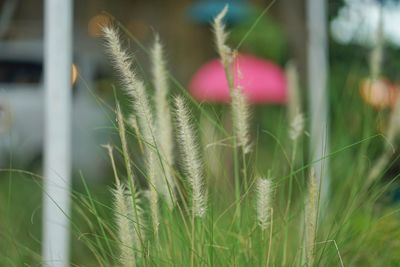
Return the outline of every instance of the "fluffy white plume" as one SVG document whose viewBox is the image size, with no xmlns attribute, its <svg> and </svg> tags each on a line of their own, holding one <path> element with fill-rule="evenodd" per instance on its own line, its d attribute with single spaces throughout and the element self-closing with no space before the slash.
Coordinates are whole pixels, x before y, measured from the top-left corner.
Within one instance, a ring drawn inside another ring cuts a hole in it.
<svg viewBox="0 0 400 267">
<path fill-rule="evenodd" d="M 228 33 L 226 32 L 225 25 L 223 22 L 223 20 L 228 11 L 228 5 L 225 5 L 225 6 L 221 12 L 215 17 L 213 23 L 213 27 L 217 49 L 218 52 L 222 61 L 225 66 L 228 64 L 232 63 L 232 51 L 226 44 Z"/>
<path fill-rule="evenodd" d="M 125 195 L 125 186 L 119 183 L 113 191 L 115 216 L 117 226 L 119 242 L 120 256 L 120 262 L 122 266 L 127 267 L 132 267 L 136 266 L 136 260 L 134 248 L 135 240 L 135 233 L 132 229 L 130 220 L 128 215 L 131 209 L 128 206 L 128 202 Z"/>
<path fill-rule="evenodd" d="M 270 179 L 260 178 L 257 181 L 256 187 L 257 193 L 257 203 L 256 207 L 257 213 L 257 217 L 258 223 L 262 230 L 265 230 L 268 226 L 270 222 L 272 209 L 272 197 L 273 191 L 272 186 L 272 182 Z"/>
<path fill-rule="evenodd" d="M 119 105 L 117 104 L 116 110 L 117 116 L 117 121 L 119 136 L 121 141 L 123 156 L 125 162 L 125 166 L 127 174 L 128 179 L 130 179 L 131 185 L 134 186 L 133 172 L 132 170 L 128 148 L 126 138 L 126 130 L 123 116 Z"/>
<path fill-rule="evenodd" d="M 313 167 L 310 172 L 309 180 L 308 185 L 308 192 L 306 204 L 305 209 L 305 238 L 304 236 L 305 259 L 308 266 L 313 266 L 315 254 L 315 242 L 317 226 L 318 197 L 318 189 L 316 177 Z"/>
<path fill-rule="evenodd" d="M 172 123 L 170 109 L 168 101 L 168 91 L 169 93 L 166 65 L 163 53 L 163 48 L 157 35 L 155 42 L 151 51 L 153 81 L 155 89 L 155 130 L 157 142 L 161 157 L 162 165 L 159 165 L 159 171 L 157 175 L 161 177 L 165 177 L 165 179 L 157 179 L 162 183 L 156 185 L 157 189 L 161 193 L 168 203 L 169 207 L 173 206 L 175 202 L 175 194 L 174 196 L 175 183 L 171 167 L 173 164 L 173 150 Z"/>
<path fill-rule="evenodd" d="M 243 93 L 242 88 L 238 88 L 233 91 L 232 96 L 232 115 L 234 130 L 236 137 L 238 147 L 239 145 L 243 149 L 244 153 L 250 153 L 251 149 L 249 134 L 249 119 L 250 115 L 248 103 L 246 97 Z"/>
<path fill-rule="evenodd" d="M 178 133 L 178 143 L 180 144 L 183 157 L 184 169 L 187 175 L 192 191 L 192 209 L 196 217 L 202 217 L 205 215 L 206 207 L 206 196 L 204 190 L 204 185 L 202 169 L 202 163 L 201 163 L 197 145 L 195 141 L 195 135 L 192 127 L 190 123 L 190 114 L 182 97 L 176 97 L 175 101 Z"/>
<path fill-rule="evenodd" d="M 302 113 L 297 113 L 299 114 L 296 114 L 291 122 L 289 132 L 289 136 L 291 140 L 296 141 L 304 131 L 304 117 Z"/>
</svg>

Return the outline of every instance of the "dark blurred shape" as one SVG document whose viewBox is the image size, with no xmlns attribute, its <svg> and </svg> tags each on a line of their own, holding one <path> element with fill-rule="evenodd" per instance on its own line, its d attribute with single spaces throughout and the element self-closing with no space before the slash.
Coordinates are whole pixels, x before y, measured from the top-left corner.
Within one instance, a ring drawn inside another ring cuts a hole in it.
<svg viewBox="0 0 400 267">
<path fill-rule="evenodd" d="M 289 57 L 295 61 L 298 67 L 299 71 L 300 82 L 305 85 L 305 77 L 307 76 L 306 69 L 306 61 L 306 42 L 308 33 L 306 29 L 305 6 L 306 5 L 305 0 L 281 0 L 279 1 L 275 1 L 274 5 L 272 6 L 271 13 L 277 21 L 284 31 L 287 38 Z M 267 46 L 269 44 L 264 44 Z"/>
<path fill-rule="evenodd" d="M 189 8 L 189 14 L 192 20 L 197 23 L 206 24 L 210 23 L 217 14 L 223 9 L 225 5 L 229 4 L 229 10 L 225 18 L 227 24 L 235 24 L 249 17 L 251 13 L 251 8 L 250 4 L 246 1 L 242 0 L 232 0 L 228 1 L 220 0 L 216 1 L 208 0 L 199 0 Z"/>
<path fill-rule="evenodd" d="M 7 30 L 11 22 L 12 18 L 13 15 L 16 9 L 18 2 L 18 0 L 3 0 L 5 1 L 0 1 L 0 38 L 3 37 Z"/>
<path fill-rule="evenodd" d="M 376 0 L 377 2 L 383 5 L 393 3 L 399 3 L 400 1 L 400 0 Z"/>
<path fill-rule="evenodd" d="M 15 84 L 38 84 L 40 81 L 40 77 L 42 77 L 42 64 L 36 62 L 28 61 L 22 61 L 0 60 L 0 83 Z"/>
</svg>

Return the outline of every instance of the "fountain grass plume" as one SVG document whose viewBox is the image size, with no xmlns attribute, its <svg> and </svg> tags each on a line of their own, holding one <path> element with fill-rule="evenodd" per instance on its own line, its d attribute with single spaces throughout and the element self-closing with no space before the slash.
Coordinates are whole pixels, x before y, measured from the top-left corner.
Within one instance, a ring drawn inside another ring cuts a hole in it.
<svg viewBox="0 0 400 267">
<path fill-rule="evenodd" d="M 273 209 L 272 204 L 273 193 L 272 182 L 270 179 L 258 178 L 256 184 L 256 202 L 257 220 L 260 227 L 264 232 L 270 223 L 272 210 Z"/>
<path fill-rule="evenodd" d="M 126 174 L 130 182 L 131 187 L 135 187 L 134 179 L 134 175 L 132 170 L 128 148 L 126 137 L 126 130 L 124 120 L 120 106 L 119 107 L 119 104 L 116 105 L 117 121 L 119 136 L 121 141 L 123 157 L 125 162 Z"/>
<path fill-rule="evenodd" d="M 178 144 L 180 144 L 182 153 L 183 165 L 185 172 L 188 178 L 188 181 L 191 187 L 192 211 L 196 217 L 204 217 L 206 210 L 206 201 L 207 201 L 204 188 L 204 182 L 202 170 L 202 163 L 201 163 L 197 145 L 195 141 L 195 135 L 190 122 L 190 114 L 182 97 L 178 96 L 175 99 L 176 116 L 178 136 Z"/>
<path fill-rule="evenodd" d="M 234 88 L 234 80 L 232 70 L 232 64 L 234 60 L 234 54 L 235 54 L 232 50 L 226 43 L 228 35 L 225 28 L 226 28 L 223 20 L 226 15 L 228 11 L 228 5 L 225 5 L 221 12 L 215 17 L 212 25 L 214 33 L 214 37 L 218 54 L 219 54 L 221 62 L 223 66 L 225 71 L 229 89 L 232 96 Z"/>
<path fill-rule="evenodd" d="M 251 152 L 250 136 L 249 131 L 249 121 L 250 113 L 248 103 L 246 97 L 243 92 L 242 88 L 238 87 L 233 91 L 232 98 L 232 110 L 233 124 L 234 130 L 237 140 L 237 145 L 240 146 L 245 154 Z"/>
<path fill-rule="evenodd" d="M 309 176 L 307 195 L 306 199 L 305 212 L 305 229 L 304 242 L 305 258 L 302 260 L 305 260 L 306 266 L 313 266 L 315 258 L 315 248 L 317 225 L 317 221 L 318 203 L 319 201 L 317 181 L 315 170 L 311 168 Z"/>
<path fill-rule="evenodd" d="M 142 140 L 142 138 L 139 127 L 137 120 L 134 114 L 131 114 L 128 120 L 128 122 L 129 126 L 133 129 L 141 151 L 142 153 L 144 152 L 144 148 Z"/>
<path fill-rule="evenodd" d="M 103 28 L 104 38 L 105 36 L 107 50 L 114 67 L 120 76 L 124 91 L 130 98 L 142 135 L 147 147 L 154 147 L 153 134 L 153 117 L 150 103 L 144 84 L 137 76 L 133 70 L 132 63 L 132 58 L 122 47 L 117 30 L 108 26 Z"/>
<path fill-rule="evenodd" d="M 159 178 L 157 171 L 158 169 L 159 161 L 157 155 L 157 154 L 152 151 L 147 155 L 146 160 L 147 172 L 148 180 L 150 195 L 150 208 L 153 231 L 154 236 L 158 241 L 159 225 L 159 208 L 158 199 L 159 199 L 157 190 L 156 185 L 156 179 Z"/>
<path fill-rule="evenodd" d="M 119 261 L 122 266 L 127 267 L 132 267 L 136 266 L 136 255 L 135 250 L 143 250 L 143 245 L 142 247 L 144 236 L 145 236 L 143 211 L 140 204 L 140 198 L 138 193 L 132 191 L 135 187 L 126 187 L 125 183 L 122 183 L 119 178 L 116 167 L 113 152 L 113 147 L 109 144 L 102 146 L 107 149 L 108 155 L 110 159 L 115 181 L 115 187 L 112 191 L 113 197 L 114 214 L 117 226 L 117 231 L 118 235 L 120 256 Z M 134 202 L 136 206 L 132 206 Z M 119 110 L 118 114 L 120 114 Z"/>
<path fill-rule="evenodd" d="M 166 178 L 156 187 L 166 200 L 171 209 L 176 201 L 174 191 L 176 185 L 174 179 L 172 170 L 173 160 L 173 145 L 171 112 L 168 101 L 168 93 L 169 93 L 167 72 L 166 65 L 163 53 L 163 49 L 158 36 L 157 34 L 151 51 L 152 67 L 152 73 L 155 90 L 154 103 L 155 101 L 155 119 L 156 139 L 161 153 L 161 163 L 159 167 L 158 175 Z"/>
<path fill-rule="evenodd" d="M 142 207 L 143 207 L 142 198 L 143 200 L 143 191 L 139 191 L 133 194 L 128 188 L 125 194 L 125 201 L 128 208 L 128 212 L 126 215 L 129 220 L 131 233 L 133 237 L 133 245 L 135 252 L 139 254 L 143 251 L 146 238 L 147 221 L 145 217 L 145 212 Z M 133 203 L 132 200 L 133 198 L 135 202 Z M 137 208 L 135 212 L 135 207 Z M 135 205 L 134 208 L 133 204 Z"/>
<path fill-rule="evenodd" d="M 304 119 L 304 115 L 300 112 L 294 116 L 292 121 L 290 123 L 289 134 L 289 138 L 293 141 L 295 142 L 301 135 L 304 131 L 304 123 L 305 125 Z"/>
<path fill-rule="evenodd" d="M 212 26 L 214 31 L 216 47 L 220 57 L 223 65 L 225 66 L 232 63 L 232 50 L 226 44 L 226 43 L 228 36 L 225 25 L 223 22 L 223 20 L 228 11 L 228 5 L 225 5 L 221 12 L 215 17 Z"/>
<path fill-rule="evenodd" d="M 132 203 L 130 198 L 130 196 L 128 200 L 125 195 L 126 187 L 122 184 L 117 184 L 114 190 L 112 190 L 114 203 L 114 209 L 117 228 L 119 242 L 118 242 L 120 253 L 120 264 L 125 267 L 132 267 L 136 266 L 136 259 L 134 249 L 134 244 L 135 242 L 134 237 L 135 235 L 132 229 L 130 221 L 128 214 L 132 213 L 129 206 L 128 208 L 128 203 Z"/>
</svg>

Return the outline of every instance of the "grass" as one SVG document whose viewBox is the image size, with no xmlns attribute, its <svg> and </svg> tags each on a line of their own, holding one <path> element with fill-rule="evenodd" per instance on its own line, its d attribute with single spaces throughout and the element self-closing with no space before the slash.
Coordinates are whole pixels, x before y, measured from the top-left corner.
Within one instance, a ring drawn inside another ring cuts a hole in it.
<svg viewBox="0 0 400 267">
<path fill-rule="evenodd" d="M 389 121 L 387 112 L 378 113 L 362 103 L 350 80 L 359 75 L 356 69 L 346 76 L 337 77 L 347 86 L 341 91 L 331 90 L 331 152 L 327 157 L 331 166 L 332 189 L 327 207 L 319 213 L 314 226 L 310 222 L 306 207 L 310 197 L 310 168 L 312 164 L 308 159 L 309 138 L 306 131 L 294 144 L 289 135 L 290 123 L 283 107 L 252 107 L 252 116 L 249 122 L 249 136 L 253 145 L 250 154 L 242 154 L 242 148 L 237 146 L 235 132 L 230 125 L 230 107 L 192 103 L 190 99 L 182 99 L 191 113 L 191 129 L 197 133 L 192 136 L 200 155 L 187 156 L 189 152 L 182 151 L 182 138 L 177 134 L 176 113 L 172 111 L 174 163 L 166 161 L 158 145 L 152 124 L 145 126 L 149 119 L 138 121 L 140 133 L 129 127 L 121 132 L 121 121 L 130 126 L 129 115 L 141 116 L 141 104 L 134 106 L 135 112 L 127 108 L 112 130 L 114 135 L 126 136 L 127 144 L 118 142 L 113 145 L 117 174 L 122 183 L 129 184 L 121 199 L 127 205 L 139 203 L 142 215 L 131 205 L 131 211 L 124 215 L 115 209 L 112 190 L 114 183 L 104 184 L 88 184 L 83 175 L 76 177 L 71 195 L 73 202 L 71 221 L 71 263 L 75 266 L 141 266 L 398 266 L 400 259 L 400 231 L 399 204 L 392 201 L 391 192 L 398 187 L 396 183 L 398 173 L 383 172 L 380 179 L 367 187 L 366 180 L 375 160 L 384 150 L 385 138 L 377 129 L 377 120 Z M 3 170 L 0 182 L 0 266 L 41 266 L 40 254 L 42 178 L 31 173 L 15 170 Z M 158 194 L 157 177 L 149 178 L 153 166 L 149 164 L 149 158 L 161 163 L 162 172 L 154 171 L 164 176 L 170 166 L 176 185 L 168 184 L 177 199 L 172 210 L 164 195 Z M 261 177 L 269 178 L 271 188 L 262 192 L 271 192 L 270 201 L 259 202 L 264 194 L 257 194 L 257 179 Z M 117 218 L 126 219 L 131 228 L 125 231 L 134 238 L 131 245 L 123 243 Z M 194 213 L 198 194 L 208 199 L 205 213 Z M 269 221 L 260 226 L 256 202 L 265 214 Z M 126 262 L 121 256 L 122 249 L 134 255 L 135 261 Z M 184 163 L 185 158 L 202 161 L 201 168 Z M 205 189 L 196 191 L 197 177 L 202 176 Z M 315 231 L 315 239 L 305 243 L 311 232 Z M 139 101 L 134 91 L 129 97 L 133 101 Z M 173 95 L 182 94 L 180 85 Z M 194 170 L 202 173 L 192 177 Z M 168 102 L 172 101 L 170 92 Z"/>
</svg>

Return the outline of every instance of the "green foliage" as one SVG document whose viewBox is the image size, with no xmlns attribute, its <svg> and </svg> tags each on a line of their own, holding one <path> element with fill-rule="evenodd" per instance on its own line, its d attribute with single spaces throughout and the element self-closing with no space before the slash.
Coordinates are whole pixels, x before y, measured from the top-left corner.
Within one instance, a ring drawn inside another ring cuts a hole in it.
<svg viewBox="0 0 400 267">
<path fill-rule="evenodd" d="M 286 36 L 279 25 L 269 16 L 263 16 L 248 35 L 249 29 L 254 24 L 254 20 L 260 15 L 258 13 L 257 16 L 252 17 L 245 21 L 233 27 L 232 31 L 230 36 L 233 44 L 239 44 L 242 39 L 246 36 L 246 42 L 242 44 L 240 50 L 249 53 L 256 55 L 263 58 L 267 58 L 275 62 L 282 64 L 287 60 L 288 49 Z"/>
</svg>

